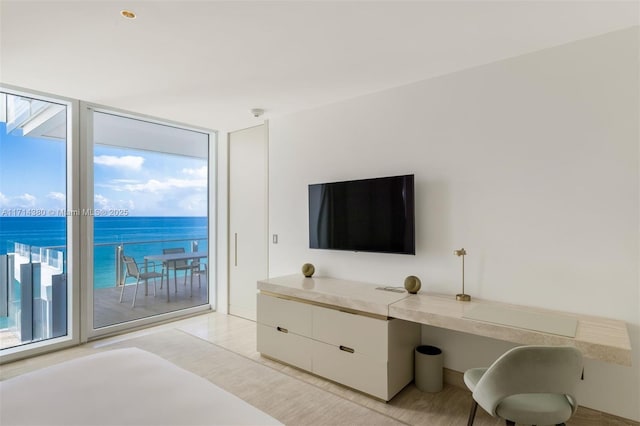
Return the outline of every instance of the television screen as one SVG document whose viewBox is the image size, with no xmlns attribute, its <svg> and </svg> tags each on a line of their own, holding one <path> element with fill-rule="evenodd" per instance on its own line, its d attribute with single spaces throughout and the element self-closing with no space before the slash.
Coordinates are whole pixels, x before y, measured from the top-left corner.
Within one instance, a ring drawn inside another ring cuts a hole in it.
<svg viewBox="0 0 640 426">
<path fill-rule="evenodd" d="M 311 248 L 406 254 L 415 254 L 414 187 L 414 175 L 387 177 L 309 185 L 309 243 Z"/>
</svg>

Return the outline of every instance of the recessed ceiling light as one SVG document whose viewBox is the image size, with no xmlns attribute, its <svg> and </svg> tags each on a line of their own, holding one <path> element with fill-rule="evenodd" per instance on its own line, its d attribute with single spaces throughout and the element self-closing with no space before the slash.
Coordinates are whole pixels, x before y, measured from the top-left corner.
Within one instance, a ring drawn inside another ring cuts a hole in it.
<svg viewBox="0 0 640 426">
<path fill-rule="evenodd" d="M 120 13 L 124 18 L 129 19 L 134 19 L 136 18 L 136 14 L 134 12 L 127 10 L 121 10 Z"/>
</svg>

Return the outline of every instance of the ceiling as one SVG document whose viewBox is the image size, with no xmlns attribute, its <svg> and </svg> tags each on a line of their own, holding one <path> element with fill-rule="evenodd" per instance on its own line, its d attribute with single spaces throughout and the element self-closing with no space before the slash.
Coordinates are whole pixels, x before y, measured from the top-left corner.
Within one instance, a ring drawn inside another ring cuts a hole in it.
<svg viewBox="0 0 640 426">
<path fill-rule="evenodd" d="M 52 1 L 0 0 L 0 82 L 213 129 L 233 130 L 257 124 L 266 119 L 434 77 L 636 25 L 640 22 L 638 2 L 472 1 L 350 1 L 120 1 L 116 0 Z M 118 13 L 123 9 L 133 10 L 139 17 L 127 21 Z M 265 116 L 254 119 L 250 108 L 265 108 Z"/>
</svg>

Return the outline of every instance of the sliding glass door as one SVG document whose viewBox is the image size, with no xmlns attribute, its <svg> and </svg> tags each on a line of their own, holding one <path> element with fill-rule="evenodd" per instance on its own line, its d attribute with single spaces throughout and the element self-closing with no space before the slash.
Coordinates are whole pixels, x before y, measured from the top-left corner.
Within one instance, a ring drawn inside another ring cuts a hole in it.
<svg viewBox="0 0 640 426">
<path fill-rule="evenodd" d="M 92 334 L 99 334 L 128 326 L 152 321 L 177 313 L 209 307 L 209 279 L 212 272 L 209 260 L 214 254 L 209 252 L 209 161 L 210 133 L 88 106 L 87 117 L 90 152 L 84 156 L 89 164 L 88 173 L 94 182 L 87 191 L 87 200 L 93 200 L 83 217 L 92 236 L 88 254 L 92 254 L 91 269 L 86 275 L 90 283 Z"/>
</svg>

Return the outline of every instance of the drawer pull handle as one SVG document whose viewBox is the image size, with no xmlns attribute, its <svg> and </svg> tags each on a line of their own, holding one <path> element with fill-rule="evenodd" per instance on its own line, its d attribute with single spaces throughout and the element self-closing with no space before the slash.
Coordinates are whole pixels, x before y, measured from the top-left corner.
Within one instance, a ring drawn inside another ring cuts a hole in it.
<svg viewBox="0 0 640 426">
<path fill-rule="evenodd" d="M 340 345 L 339 348 L 342 352 L 343 351 L 350 353 L 354 353 L 355 351 L 354 349 L 344 346 Z"/>
<path fill-rule="evenodd" d="M 285 333 L 288 333 L 288 330 L 285 328 L 279 327 L 278 325 L 277 330 L 277 331 Z"/>
</svg>

